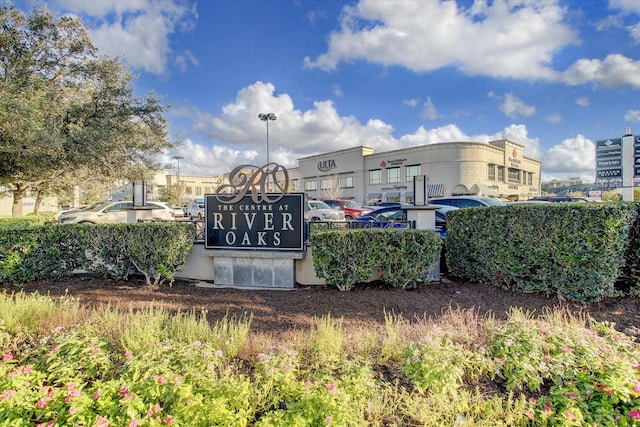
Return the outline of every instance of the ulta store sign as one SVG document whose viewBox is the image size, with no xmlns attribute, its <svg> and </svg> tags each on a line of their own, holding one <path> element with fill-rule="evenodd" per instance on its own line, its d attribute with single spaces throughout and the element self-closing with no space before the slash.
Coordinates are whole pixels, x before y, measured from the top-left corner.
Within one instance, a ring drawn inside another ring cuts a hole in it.
<svg viewBox="0 0 640 427">
<path fill-rule="evenodd" d="M 282 251 L 304 251 L 304 193 L 286 193 L 289 183 L 288 173 L 285 168 L 272 162 L 261 168 L 251 165 L 243 165 L 236 168 L 230 174 L 229 183 L 218 188 L 216 194 L 205 196 L 205 249 L 259 250 Z M 268 192 L 267 188 L 276 188 L 278 192 Z"/>
</svg>

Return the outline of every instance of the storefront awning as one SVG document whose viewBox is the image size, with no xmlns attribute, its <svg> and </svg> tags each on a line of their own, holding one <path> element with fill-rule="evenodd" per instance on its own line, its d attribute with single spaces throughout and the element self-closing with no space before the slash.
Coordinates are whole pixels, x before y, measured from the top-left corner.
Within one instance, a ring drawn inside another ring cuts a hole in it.
<svg viewBox="0 0 640 427">
<path fill-rule="evenodd" d="M 478 183 L 480 184 L 475 184 L 471 187 L 470 191 L 474 194 L 477 194 L 485 196 L 499 196 L 500 194 L 497 190 L 497 188 L 494 188 L 487 185 L 488 184 Z"/>
<path fill-rule="evenodd" d="M 442 184 L 429 184 L 428 187 L 428 196 L 431 197 L 444 196 L 444 185 Z"/>
<path fill-rule="evenodd" d="M 380 199 L 382 198 L 382 193 L 368 193 L 367 196 L 367 200 Z"/>
<path fill-rule="evenodd" d="M 385 198 L 393 198 L 400 197 L 400 192 L 398 191 L 394 192 L 389 192 L 385 193 Z"/>
</svg>

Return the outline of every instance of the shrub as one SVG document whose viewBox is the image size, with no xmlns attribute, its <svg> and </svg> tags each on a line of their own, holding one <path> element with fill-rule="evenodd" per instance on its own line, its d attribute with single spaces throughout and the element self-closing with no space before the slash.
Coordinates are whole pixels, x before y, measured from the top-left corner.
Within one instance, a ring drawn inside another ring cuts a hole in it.
<svg viewBox="0 0 640 427">
<path fill-rule="evenodd" d="M 311 234 L 310 238 L 313 248 L 313 261 L 316 274 L 326 280 L 327 284 L 333 285 L 342 290 L 350 290 L 358 283 L 365 282 L 371 279 L 375 267 L 379 267 L 385 281 L 395 287 L 406 289 L 415 287 L 417 283 L 423 280 L 424 275 L 439 259 L 442 242 L 438 234 L 431 230 L 383 229 L 356 229 L 352 230 L 334 230 L 318 231 Z"/>
</svg>

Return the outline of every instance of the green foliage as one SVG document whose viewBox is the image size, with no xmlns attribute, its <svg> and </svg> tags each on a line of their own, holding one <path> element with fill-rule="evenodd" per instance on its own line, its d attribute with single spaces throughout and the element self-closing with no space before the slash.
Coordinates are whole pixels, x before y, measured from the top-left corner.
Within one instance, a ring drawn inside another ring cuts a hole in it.
<svg viewBox="0 0 640 427">
<path fill-rule="evenodd" d="M 147 222 L 149 223 L 101 224 L 91 226 L 91 232 L 87 237 L 85 253 L 89 261 L 84 267 L 89 271 L 99 273 L 118 279 L 127 279 L 132 272 L 138 272 L 143 274 L 148 284 L 162 284 L 166 280 L 173 282 L 173 273 L 183 266 L 187 256 L 192 247 L 195 234 L 195 229 L 192 223 L 182 222 L 169 223 L 161 222 Z"/>
<path fill-rule="evenodd" d="M 594 302 L 617 294 L 614 286 L 624 264 L 623 254 L 629 242 L 630 229 L 637 215 L 635 203 L 562 203 L 546 205 L 517 205 L 484 209 L 464 209 L 448 213 L 448 227 L 446 243 L 447 266 L 452 275 L 481 283 L 491 284 L 515 291 L 526 292 L 543 292 L 547 294 L 558 294 L 569 300 L 585 303 Z"/>
<path fill-rule="evenodd" d="M 0 81 L 0 181 L 6 183 L 14 195 L 14 216 L 20 216 L 20 201 L 29 187 L 48 192 L 82 182 L 89 176 L 92 180 L 108 178 L 140 179 L 147 173 L 159 167 L 157 156 L 175 144 L 169 140 L 164 114 L 167 108 L 151 94 L 135 98 L 132 84 L 135 79 L 120 59 L 101 56 L 90 40 L 87 27 L 75 16 L 54 17 L 47 8 L 35 9 L 28 16 L 5 2 L 0 9 Z"/>
<path fill-rule="evenodd" d="M 436 232 L 428 230 L 386 229 L 354 229 L 352 230 L 327 230 L 315 232 L 310 235 L 313 251 L 313 261 L 316 274 L 325 279 L 327 284 L 336 286 L 341 290 L 350 290 L 358 283 L 365 282 L 371 278 L 375 267 L 379 267 L 384 279 L 393 286 L 405 289 L 415 287 L 417 283 L 423 280 L 423 276 L 438 261 L 442 241 Z"/>
<path fill-rule="evenodd" d="M 109 225 L 51 224 L 36 226 L 4 228 L 0 236 L 0 283 L 15 284 L 70 275 L 77 268 L 125 280 L 131 273 L 140 273 L 144 275 L 148 284 L 161 284 L 166 281 L 173 282 L 173 274 L 184 265 L 187 256 L 192 247 L 195 231 L 193 224 L 185 222 L 166 223 L 158 222 Z"/>
<path fill-rule="evenodd" d="M 397 337 L 393 344 L 402 348 L 398 359 L 386 359 L 383 365 L 345 347 L 354 338 L 328 317 L 318 320 L 318 326 L 295 345 L 264 340 L 259 348 L 246 334 L 239 344 L 237 330 L 249 331 L 245 319 L 206 326 L 205 313 L 171 314 L 165 310 L 120 311 L 104 307 L 72 317 L 75 323 L 53 328 L 68 312 L 67 305 L 36 297 L 17 296 L 0 298 L 0 331 L 13 346 L 0 348 L 0 425 L 17 426 L 25 425 L 210 426 L 389 426 L 393 425 L 452 426 L 633 426 L 640 420 L 640 344 L 608 326 L 558 310 L 537 317 L 515 310 L 509 313 L 505 322 L 487 322 L 475 317 L 476 331 L 470 331 L 470 316 L 454 312 L 434 321 L 417 342 Z M 28 311 L 46 306 L 29 322 Z M 234 351 L 245 345 L 252 346 L 253 353 Z M 42 323 L 49 323 L 49 331 L 43 336 Z M 326 345 L 328 357 L 318 357 Z M 192 336 L 183 334 L 193 328 L 197 330 Z"/>
</svg>

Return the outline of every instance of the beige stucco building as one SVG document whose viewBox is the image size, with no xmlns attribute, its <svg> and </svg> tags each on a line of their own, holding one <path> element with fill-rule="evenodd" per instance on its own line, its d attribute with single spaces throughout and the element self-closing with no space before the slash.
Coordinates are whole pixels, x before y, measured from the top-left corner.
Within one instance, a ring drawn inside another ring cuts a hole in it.
<svg viewBox="0 0 640 427">
<path fill-rule="evenodd" d="M 515 200 L 526 199 L 540 194 L 541 161 L 524 156 L 522 144 L 505 139 L 489 142 L 450 142 L 425 145 L 375 154 L 372 147 L 363 146 L 300 158 L 298 167 L 289 169 L 292 190 L 304 192 L 311 198 L 338 197 L 352 199 L 363 204 L 373 204 L 377 202 L 412 202 L 414 198 L 414 177 L 418 182 L 427 183 L 429 197 L 466 194 L 481 195 Z"/>
</svg>

